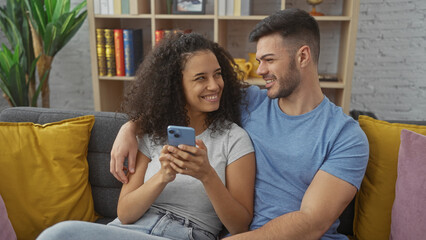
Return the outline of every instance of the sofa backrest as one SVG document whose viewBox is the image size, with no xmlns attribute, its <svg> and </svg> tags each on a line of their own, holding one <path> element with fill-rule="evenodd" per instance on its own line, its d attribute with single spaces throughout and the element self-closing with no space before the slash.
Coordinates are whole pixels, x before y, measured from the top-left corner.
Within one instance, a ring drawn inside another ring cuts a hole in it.
<svg viewBox="0 0 426 240">
<path fill-rule="evenodd" d="M 91 184 L 95 207 L 96 212 L 104 217 L 97 222 L 107 223 L 117 216 L 116 211 L 120 189 L 121 189 L 121 183 L 115 179 L 109 171 L 110 153 L 114 140 L 120 128 L 127 120 L 124 114 L 108 112 L 102 112 L 74 110 L 66 110 L 39 108 L 22 107 L 17 107 L 13 108 L 7 108 L 0 112 L 0 122 L 32 122 L 42 124 L 59 121 L 65 119 L 85 115 L 95 115 L 95 122 L 92 131 L 88 149 L 89 179 Z M 348 235 L 353 235 L 354 200 L 352 201 L 340 217 L 340 224 L 338 232 Z M 396 122 L 422 125 L 426 125 L 426 121 L 388 121 L 391 122 Z"/>
<path fill-rule="evenodd" d="M 0 112 L 0 122 L 30 122 L 42 124 L 59 121 L 70 118 L 86 115 L 95 115 L 95 120 L 88 148 L 89 180 L 91 184 L 95 208 L 97 213 L 104 217 L 100 222 L 107 222 L 113 219 L 117 216 L 116 212 L 118 199 L 121 187 L 121 183 L 114 178 L 110 171 L 110 152 L 115 138 L 120 128 L 127 120 L 124 114 L 109 112 L 81 111 L 65 110 L 41 108 L 22 107 L 8 108 Z"/>
</svg>

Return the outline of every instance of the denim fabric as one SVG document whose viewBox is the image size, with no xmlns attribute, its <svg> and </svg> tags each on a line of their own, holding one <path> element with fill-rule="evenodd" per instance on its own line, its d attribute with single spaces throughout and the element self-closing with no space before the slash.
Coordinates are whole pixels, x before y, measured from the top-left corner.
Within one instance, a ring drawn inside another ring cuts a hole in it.
<svg viewBox="0 0 426 240">
<path fill-rule="evenodd" d="M 158 236 L 164 237 L 170 239 L 178 239 L 201 240 L 214 240 L 216 239 L 215 235 L 209 232 L 202 229 L 196 224 L 188 219 L 162 209 L 154 207 L 151 207 L 138 221 L 132 224 L 123 224 L 117 219 L 107 225 L 114 226 Z"/>
<path fill-rule="evenodd" d="M 56 224 L 50 227 L 45 230 L 38 236 L 37 240 L 116 240 L 120 239 L 133 240 L 167 240 L 167 238 L 160 237 L 147 234 L 143 232 L 134 231 L 122 228 L 110 226 L 105 225 L 96 223 L 80 221 L 65 221 Z"/>
<path fill-rule="evenodd" d="M 216 238 L 213 234 L 200 228 L 200 227 L 186 218 L 174 214 L 164 210 L 152 207 L 145 213 L 143 217 L 133 224 L 123 224 L 117 219 L 107 225 L 78 221 L 67 221 L 59 223 L 45 230 L 36 240 L 82 240 L 86 239 L 95 240 L 114 240 L 118 239 L 135 240 L 162 240 L 166 239 L 193 240 L 215 240 Z"/>
</svg>

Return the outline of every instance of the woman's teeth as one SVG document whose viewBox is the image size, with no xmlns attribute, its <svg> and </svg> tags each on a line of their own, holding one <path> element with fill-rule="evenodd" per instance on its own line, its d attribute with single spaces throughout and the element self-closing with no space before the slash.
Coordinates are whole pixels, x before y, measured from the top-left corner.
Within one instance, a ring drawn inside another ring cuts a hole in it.
<svg viewBox="0 0 426 240">
<path fill-rule="evenodd" d="M 207 100 L 216 100 L 218 97 L 218 95 L 211 95 L 209 96 L 204 96 L 203 98 Z"/>
</svg>

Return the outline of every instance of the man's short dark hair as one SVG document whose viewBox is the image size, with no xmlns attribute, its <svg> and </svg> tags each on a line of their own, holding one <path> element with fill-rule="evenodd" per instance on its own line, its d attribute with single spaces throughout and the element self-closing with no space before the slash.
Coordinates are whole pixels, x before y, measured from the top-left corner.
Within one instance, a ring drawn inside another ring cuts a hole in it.
<svg viewBox="0 0 426 240">
<path fill-rule="evenodd" d="M 318 63 L 320 48 L 320 35 L 317 21 L 308 13 L 302 10 L 294 8 L 287 9 L 278 11 L 259 22 L 252 31 L 249 36 L 249 40 L 252 42 L 256 42 L 262 37 L 275 33 L 279 33 L 283 38 L 285 42 L 290 47 L 289 51 L 293 55 L 301 46 L 306 45 L 310 47 L 314 62 Z"/>
</svg>

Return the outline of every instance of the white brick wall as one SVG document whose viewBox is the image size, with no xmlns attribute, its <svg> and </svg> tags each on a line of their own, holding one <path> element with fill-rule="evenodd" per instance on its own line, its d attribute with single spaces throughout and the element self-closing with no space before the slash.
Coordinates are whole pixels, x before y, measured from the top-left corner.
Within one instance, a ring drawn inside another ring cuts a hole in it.
<svg viewBox="0 0 426 240">
<path fill-rule="evenodd" d="M 351 108 L 374 112 L 381 119 L 401 119 L 426 120 L 426 25 L 425 21 L 426 9 L 426 2 L 421 0 L 363 0 L 360 7 L 360 12 L 354 74 L 352 85 L 352 95 Z"/>
<path fill-rule="evenodd" d="M 355 109 L 374 112 L 380 119 L 398 119 L 426 120 L 426 4 L 425 0 L 361 0 L 354 73 L 354 78 L 352 84 L 352 94 L 351 109 Z M 51 106 L 72 109 L 93 109 L 93 103 L 89 47 L 88 26 L 87 21 L 75 37 L 55 58 L 50 79 L 51 95 Z M 323 31 L 321 38 L 322 42 L 320 64 L 319 69 L 323 72 L 335 72 L 337 67 L 337 50 L 333 50 L 338 44 L 339 30 L 334 30 L 336 23 L 319 23 Z M 246 57 L 246 53 L 255 50 L 255 46 L 246 41 L 251 25 L 247 22 L 243 28 L 237 28 L 230 25 L 228 32 L 235 35 L 227 46 L 235 57 Z M 325 0 L 322 4 L 316 7 L 318 11 L 323 10 L 333 14 L 340 14 L 339 10 L 342 2 L 352 0 Z M 281 6 L 274 0 L 253 0 L 256 14 L 262 14 L 262 9 L 274 10 Z M 298 7 L 305 10 L 309 10 L 305 0 L 287 0 L 287 7 Z M 7 105 L 4 99 L 0 97 L 0 110 Z M 0 33 L 0 44 L 7 41 Z M 73 6 L 81 0 L 71 0 Z M 4 5 L 7 0 L 0 0 L 0 5 Z"/>
</svg>

